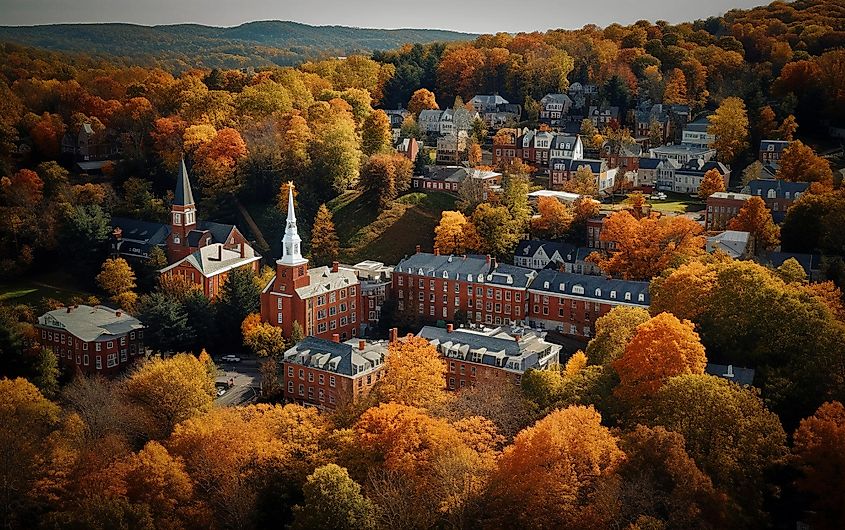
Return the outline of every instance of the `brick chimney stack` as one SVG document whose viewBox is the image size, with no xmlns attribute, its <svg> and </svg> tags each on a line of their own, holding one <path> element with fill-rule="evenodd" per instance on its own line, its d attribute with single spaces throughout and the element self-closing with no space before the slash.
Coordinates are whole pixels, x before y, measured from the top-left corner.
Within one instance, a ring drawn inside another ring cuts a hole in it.
<svg viewBox="0 0 845 530">
<path fill-rule="evenodd" d="M 447 333 L 452 333 L 454 330 L 454 325 L 450 323 L 449 325 L 448 323 L 446 327 Z"/>
<path fill-rule="evenodd" d="M 336 333 L 332 335 L 332 341 L 336 343 L 340 343 L 340 335 Z"/>
<path fill-rule="evenodd" d="M 333 273 L 337 273 L 339 270 L 339 262 L 337 261 L 333 261 L 332 263 L 332 267 L 331 269 Z"/>
<path fill-rule="evenodd" d="M 421 251 L 421 245 L 416 245 L 415 249 L 415 253 L 419 254 Z"/>
<path fill-rule="evenodd" d="M 393 327 L 389 331 L 389 341 L 390 343 L 394 343 L 397 341 L 398 337 L 398 328 Z"/>
<path fill-rule="evenodd" d="M 364 351 L 366 347 L 366 341 L 362 339 L 359 339 L 359 343 L 358 346 L 360 351 Z"/>
<path fill-rule="evenodd" d="M 439 256 L 440 255 L 440 251 L 438 247 L 434 247 L 434 248 L 433 252 L 435 256 Z"/>
</svg>

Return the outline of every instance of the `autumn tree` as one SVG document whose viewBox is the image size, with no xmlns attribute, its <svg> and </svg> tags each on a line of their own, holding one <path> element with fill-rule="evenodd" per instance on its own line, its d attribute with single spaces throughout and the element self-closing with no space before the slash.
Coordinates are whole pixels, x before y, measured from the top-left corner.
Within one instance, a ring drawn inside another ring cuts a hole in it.
<svg viewBox="0 0 845 530">
<path fill-rule="evenodd" d="M 684 105 L 688 103 L 687 96 L 687 81 L 683 71 L 678 68 L 674 68 L 669 73 L 667 77 L 663 97 L 663 103 L 667 105 Z"/>
<path fill-rule="evenodd" d="M 709 116 L 710 125 L 707 132 L 715 137 L 713 145 L 717 152 L 720 160 L 727 163 L 733 162 L 744 151 L 748 148 L 748 128 L 749 124 L 744 102 L 739 97 L 728 97 L 722 101 L 715 113 Z"/>
<path fill-rule="evenodd" d="M 346 190 L 357 184 L 362 156 L 356 131 L 356 126 L 350 111 L 334 110 L 327 102 L 318 102 L 310 109 L 314 114 L 311 140 L 308 144 L 308 151 L 313 173 L 319 177 L 319 183 L 325 187 L 325 191 L 318 189 L 321 198 L 328 197 L 327 191 L 332 190 L 338 193 Z"/>
<path fill-rule="evenodd" d="M 609 274 L 635 280 L 646 280 L 657 275 L 674 263 L 687 257 L 700 254 L 704 246 L 704 240 L 700 235 L 703 230 L 699 224 L 683 216 L 663 217 L 649 216 L 637 221 L 628 211 L 619 211 L 606 218 L 600 236 L 602 241 L 615 242 L 615 248 L 609 256 L 593 258 L 602 270 Z"/>
<path fill-rule="evenodd" d="M 724 178 L 723 176 L 717 169 L 713 168 L 704 173 L 699 189 L 699 197 L 706 200 L 711 194 L 718 192 L 724 192 L 726 188 Z"/>
<path fill-rule="evenodd" d="M 271 357 L 283 354 L 286 348 L 286 344 L 280 327 L 267 323 L 261 321 L 261 315 L 257 313 L 252 313 L 245 318 L 241 326 L 241 330 L 245 345 L 257 355 L 261 357 Z"/>
<path fill-rule="evenodd" d="M 624 354 L 626 347 L 640 325 L 648 321 L 650 317 L 647 310 L 639 307 L 620 306 L 614 307 L 606 314 L 598 318 L 595 323 L 595 332 L 587 346 L 586 354 L 591 363 L 609 365 Z"/>
<path fill-rule="evenodd" d="M 704 375 L 682 375 L 671 379 L 659 390 L 642 414 L 649 424 L 662 426 L 683 436 L 687 452 L 713 481 L 714 486 L 723 490 L 730 495 L 736 508 L 741 507 L 740 516 L 747 521 L 758 521 L 764 516 L 763 501 L 766 495 L 765 474 L 781 461 L 786 453 L 786 437 L 778 417 L 767 409 L 763 402 L 753 389 L 741 387 L 716 376 Z"/>
<path fill-rule="evenodd" d="M 488 203 L 482 203 L 475 210 L 472 215 L 466 232 L 467 236 L 466 245 L 478 251 L 498 256 L 505 256 L 512 252 L 521 234 L 514 230 L 514 225 L 508 208 L 504 206 L 493 206 Z"/>
<path fill-rule="evenodd" d="M 536 405 L 524 395 L 519 386 L 506 379 L 488 380 L 483 384 L 472 385 L 458 390 L 453 399 L 448 401 L 441 415 L 452 421 L 476 417 L 483 417 L 493 422 L 501 435 L 510 440 L 520 431 L 529 425 L 537 416 Z"/>
<path fill-rule="evenodd" d="M 432 92 L 424 88 L 420 88 L 414 92 L 408 103 L 408 111 L 413 115 L 415 119 L 419 117 L 421 110 L 440 109 Z"/>
<path fill-rule="evenodd" d="M 375 199 L 379 209 L 387 209 L 396 197 L 396 175 L 395 168 L 390 156 L 386 155 L 374 155 L 369 158 L 362 169 L 361 174 L 361 185 L 365 193 L 372 195 Z"/>
<path fill-rule="evenodd" d="M 339 242 L 333 221 L 332 215 L 326 205 L 322 204 L 317 212 L 311 232 L 311 258 L 315 265 L 326 265 L 330 264 L 337 259 L 339 252 Z"/>
<path fill-rule="evenodd" d="M 234 346 L 238 346 L 243 342 L 240 333 L 240 328 L 243 321 L 249 314 L 260 312 L 260 293 L 263 287 L 256 282 L 256 276 L 252 269 L 246 268 L 241 268 L 230 271 L 222 287 L 216 302 L 217 327 L 225 341 Z"/>
<path fill-rule="evenodd" d="M 633 400 L 653 395 L 669 378 L 684 374 L 703 374 L 706 363 L 705 350 L 691 322 L 687 320 L 681 321 L 670 313 L 661 313 L 637 327 L 621 356 L 612 363 L 620 378 L 620 385 L 617 389 L 617 394 L 625 399 Z"/>
<path fill-rule="evenodd" d="M 193 167 L 199 173 L 200 181 L 211 194 L 218 195 L 225 195 L 234 193 L 239 190 L 243 183 L 238 175 L 237 168 L 238 163 L 247 157 L 248 152 L 246 144 L 238 131 L 232 128 L 224 128 L 216 132 L 210 140 L 203 142 L 197 146 L 193 156 L 195 162 Z"/>
<path fill-rule="evenodd" d="M 661 528 L 715 528 L 727 526 L 726 501 L 725 495 L 714 487 L 711 480 L 687 453 L 683 436 L 660 427 L 651 428 L 638 424 L 633 430 L 622 437 L 620 444 L 626 455 L 626 459 L 619 468 L 621 486 L 618 495 L 621 506 L 619 526 L 635 523 L 641 517 L 647 515 L 661 521 Z"/>
<path fill-rule="evenodd" d="M 140 365 L 123 383 L 121 392 L 129 402 L 138 406 L 148 421 L 147 430 L 153 438 L 162 439 L 171 433 L 175 425 L 189 418 L 208 411 L 211 407 L 215 395 L 213 379 L 208 375 L 204 367 L 195 356 L 188 354 L 179 354 L 167 359 L 152 359 Z"/>
<path fill-rule="evenodd" d="M 571 210 L 561 202 L 552 197 L 540 197 L 537 204 L 538 216 L 531 219 L 531 230 L 539 237 L 545 239 L 557 239 L 561 238 L 569 231 L 573 218 Z"/>
<path fill-rule="evenodd" d="M 729 229 L 748 232 L 754 237 L 755 244 L 764 249 L 771 249 L 778 245 L 780 241 L 780 229 L 774 224 L 771 213 L 762 198 L 755 196 L 745 201 L 736 217 L 732 218 L 728 224 Z"/>
<path fill-rule="evenodd" d="M 787 141 L 792 142 L 796 133 L 798 128 L 798 124 L 796 119 L 794 115 L 790 114 L 783 120 L 780 126 L 777 131 L 778 134 L 781 139 Z"/>
<path fill-rule="evenodd" d="M 777 132 L 776 116 L 771 106 L 767 105 L 760 109 L 758 121 L 756 128 L 761 139 L 772 139 Z"/>
<path fill-rule="evenodd" d="M 598 194 L 597 180 L 589 166 L 585 165 L 581 165 L 563 185 L 563 191 L 591 197 Z"/>
<path fill-rule="evenodd" d="M 311 158 L 309 149 L 312 139 L 312 132 L 306 119 L 299 115 L 292 115 L 283 120 L 284 131 L 280 149 L 281 170 L 292 177 L 294 181 L 301 182 L 311 166 Z"/>
<path fill-rule="evenodd" d="M 295 518 L 292 528 L 305 530 L 316 529 L 328 529 L 343 530 L 351 528 L 371 529 L 375 528 L 374 505 L 362 494 L 360 485 L 350 478 L 346 469 L 335 464 L 328 464 L 315 470 L 313 474 L 309 475 L 303 488 L 304 504 L 293 507 Z"/>
<path fill-rule="evenodd" d="M 392 133 L 389 119 L 385 112 L 379 109 L 372 112 L 365 118 L 362 128 L 362 150 L 363 154 L 368 156 L 389 150 L 392 144 Z"/>
<path fill-rule="evenodd" d="M 385 362 L 385 374 L 378 390 L 380 396 L 386 401 L 427 408 L 437 407 L 445 401 L 445 362 L 440 358 L 436 349 L 426 340 L 420 337 L 410 336 L 390 344 L 387 360 Z"/>
<path fill-rule="evenodd" d="M 110 295 L 112 300 L 119 306 L 131 311 L 137 302 L 137 295 L 132 291 L 136 286 L 134 272 L 125 259 L 119 257 L 112 259 L 108 259 L 103 263 L 101 271 L 96 278 L 100 287 Z"/>
<path fill-rule="evenodd" d="M 443 211 L 441 215 L 441 219 L 437 227 L 435 227 L 435 238 L 434 245 L 441 253 L 461 255 L 465 253 L 467 248 L 466 241 L 466 235 L 467 219 L 460 211 Z"/>
<path fill-rule="evenodd" d="M 617 468 L 624 458 L 616 439 L 607 428 L 601 425 L 601 416 L 591 407 L 575 406 L 553 412 L 516 436 L 512 445 L 504 451 L 492 480 L 488 509 L 496 525 L 513 525 L 521 527 L 577 528 L 605 526 L 614 515 L 600 507 L 597 491 L 602 483 L 613 478 Z M 554 504 L 555 510 L 547 509 Z"/>
<path fill-rule="evenodd" d="M 762 163 L 758 160 L 755 160 L 744 169 L 742 175 L 741 182 L 743 186 L 747 186 L 752 180 L 760 179 L 762 175 L 763 167 Z"/>
<path fill-rule="evenodd" d="M 798 488 L 812 496 L 813 511 L 811 516 L 814 526 L 824 529 L 842 528 L 845 523 L 845 492 L 843 480 L 845 476 L 842 472 L 845 467 L 845 408 L 840 402 L 825 402 L 813 416 L 802 420 L 793 437 L 794 442 L 792 459 L 802 474 L 798 482 Z"/>
<path fill-rule="evenodd" d="M 791 182 L 817 182 L 826 187 L 832 186 L 833 176 L 829 162 L 816 154 L 814 150 L 800 141 L 800 140 L 793 141 L 784 149 L 780 159 L 776 177 Z"/>
<path fill-rule="evenodd" d="M 480 145 L 476 142 L 472 142 L 468 147 L 467 160 L 471 167 L 475 167 L 481 164 L 482 158 L 482 150 Z"/>
</svg>

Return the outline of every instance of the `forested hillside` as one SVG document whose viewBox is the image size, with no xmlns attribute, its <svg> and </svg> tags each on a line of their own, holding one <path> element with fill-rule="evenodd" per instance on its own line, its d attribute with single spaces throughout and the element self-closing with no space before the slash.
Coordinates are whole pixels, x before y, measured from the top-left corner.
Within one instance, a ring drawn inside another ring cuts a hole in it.
<svg viewBox="0 0 845 530">
<path fill-rule="evenodd" d="M 129 24 L 67 24 L 21 27 L 0 26 L 0 41 L 4 40 L 51 50 L 121 57 L 137 64 L 158 65 L 177 70 L 193 67 L 226 68 L 255 67 L 296 64 L 307 59 L 391 49 L 406 43 L 423 43 L 473 39 L 474 35 L 448 31 L 417 29 L 403 29 L 391 30 L 356 28 L 340 26 L 315 26 L 287 21 L 256 21 L 233 27 L 216 27 L 191 24 L 148 26 Z"/>
</svg>

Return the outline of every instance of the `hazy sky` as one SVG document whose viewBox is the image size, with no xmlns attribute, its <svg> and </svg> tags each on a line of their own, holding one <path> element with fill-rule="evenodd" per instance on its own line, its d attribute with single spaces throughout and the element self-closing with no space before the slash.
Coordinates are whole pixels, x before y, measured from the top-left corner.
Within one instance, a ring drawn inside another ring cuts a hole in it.
<svg viewBox="0 0 845 530">
<path fill-rule="evenodd" d="M 317 25 L 341 25 L 378 28 L 437 28 L 479 33 L 511 32 L 581 27 L 588 22 L 603 26 L 613 22 L 630 23 L 640 19 L 680 22 L 721 14 L 730 9 L 765 4 L 766 0 L 464 0 L 212 0 L 0 0 L 0 25 L 28 25 L 73 22 L 126 22 L 150 25 L 189 22 L 220 26 L 231 26 L 254 20 L 291 20 Z"/>
</svg>

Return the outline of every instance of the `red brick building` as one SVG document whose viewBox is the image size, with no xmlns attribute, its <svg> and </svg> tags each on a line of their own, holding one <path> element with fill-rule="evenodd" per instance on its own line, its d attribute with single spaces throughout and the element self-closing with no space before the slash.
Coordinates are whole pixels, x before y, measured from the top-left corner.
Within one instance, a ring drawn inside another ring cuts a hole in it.
<svg viewBox="0 0 845 530">
<path fill-rule="evenodd" d="M 486 331 L 455 329 L 450 323 L 446 328 L 426 326 L 419 332 L 419 336 L 429 341 L 437 350 L 446 363 L 445 382 L 448 389 L 453 390 L 484 383 L 484 381 L 507 379 L 516 384 L 520 383 L 522 375 L 529 369 L 542 370 L 559 365 L 560 346 L 546 342 L 542 335 L 530 330 L 498 328 Z"/>
<path fill-rule="evenodd" d="M 395 267 L 392 278 L 393 292 L 396 296 L 398 312 L 416 316 L 419 320 L 433 322 L 443 320 L 448 322 L 463 321 L 493 325 L 507 325 L 524 322 L 528 317 L 525 290 L 537 271 L 506 264 L 500 264 L 490 258 L 442 255 L 435 250 L 434 254 L 418 252 L 404 259 Z"/>
<path fill-rule="evenodd" d="M 728 224 L 730 220 L 737 216 L 747 199 L 751 198 L 751 195 L 741 193 L 723 192 L 716 192 L 709 196 L 706 202 L 705 225 L 705 230 L 710 231 L 718 231 L 727 229 Z"/>
<path fill-rule="evenodd" d="M 529 323 L 532 327 L 542 329 L 554 329 L 570 336 L 588 338 L 593 336 L 595 321 L 616 306 L 621 305 L 648 308 L 650 302 L 648 282 L 609 279 L 604 277 L 576 274 L 544 269 L 535 278 L 528 289 L 529 305 Z"/>
<path fill-rule="evenodd" d="M 261 293 L 261 313 L 263 321 L 281 327 L 285 337 L 290 337 L 294 321 L 299 323 L 305 335 L 312 335 L 319 338 L 330 338 L 336 334 L 343 340 L 357 336 L 363 313 L 360 284 L 355 272 L 347 269 L 341 270 L 337 261 L 330 267 L 320 267 L 309 270 L 308 261 L 301 254 L 301 240 L 298 234 L 293 202 L 292 184 L 289 193 L 288 212 L 285 234 L 282 241 L 282 256 L 276 263 L 276 273 Z"/>
<path fill-rule="evenodd" d="M 309 336 L 285 352 L 283 362 L 283 385 L 285 398 L 290 401 L 329 410 L 354 402 L 368 393 L 381 378 L 389 344 L 385 341 L 369 341 L 362 339 L 340 342 L 340 336 L 336 332 L 330 340 Z M 395 330 L 392 335 L 395 341 Z"/>
<path fill-rule="evenodd" d="M 199 286 L 208 299 L 213 299 L 217 297 L 231 270 L 242 268 L 249 268 L 256 272 L 258 271 L 261 257 L 255 253 L 251 246 L 245 243 L 241 243 L 237 251 L 226 249 L 223 244 L 213 243 L 200 248 L 188 256 L 165 268 L 160 271 L 160 276 L 180 276 Z"/>
<path fill-rule="evenodd" d="M 144 354 L 143 337 L 144 326 L 135 318 L 118 309 L 113 309 L 100 305 L 93 307 L 85 305 L 79 305 L 53 310 L 39 317 L 36 325 L 42 345 L 53 352 L 58 358 L 60 367 L 66 368 L 70 367 L 85 374 L 100 374 L 108 376 L 116 375 Z"/>
</svg>

